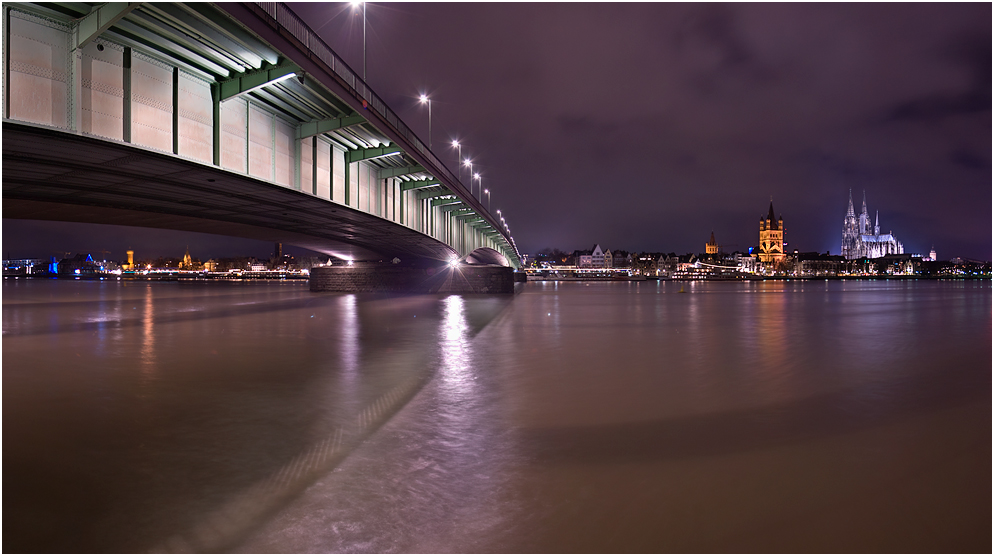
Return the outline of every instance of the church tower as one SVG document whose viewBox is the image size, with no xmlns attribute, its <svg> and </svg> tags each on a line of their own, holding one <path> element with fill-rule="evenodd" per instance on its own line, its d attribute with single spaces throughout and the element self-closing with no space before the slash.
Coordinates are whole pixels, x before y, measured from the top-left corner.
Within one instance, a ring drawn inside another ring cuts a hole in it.
<svg viewBox="0 0 994 556">
<path fill-rule="evenodd" d="M 706 243 L 705 250 L 705 254 L 716 254 L 718 251 L 718 246 L 715 239 L 713 231 L 711 233 L 710 240 Z"/>
<path fill-rule="evenodd" d="M 841 253 L 844 258 L 849 259 L 857 258 L 859 230 L 855 213 L 850 188 L 849 195 L 849 201 L 847 211 L 844 220 L 842 238 Z"/>
<path fill-rule="evenodd" d="M 758 257 L 760 262 L 770 264 L 776 264 L 784 259 L 784 235 L 782 215 L 778 220 L 775 216 L 772 200 L 771 201 L 768 214 L 765 219 L 761 216 L 760 221 L 760 243 L 759 247 L 760 251 Z"/>
<path fill-rule="evenodd" d="M 870 218 L 868 212 L 866 201 L 865 191 L 864 190 L 862 210 L 859 219 L 859 235 L 870 235 Z"/>
</svg>

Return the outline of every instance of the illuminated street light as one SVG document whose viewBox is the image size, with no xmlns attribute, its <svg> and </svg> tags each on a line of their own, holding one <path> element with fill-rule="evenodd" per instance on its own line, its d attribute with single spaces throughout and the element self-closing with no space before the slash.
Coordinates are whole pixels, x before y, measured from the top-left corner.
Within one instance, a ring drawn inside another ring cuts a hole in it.
<svg viewBox="0 0 994 556">
<path fill-rule="evenodd" d="M 461 154 L 461 143 L 457 140 L 453 140 L 451 146 L 457 149 L 457 166 L 459 169 L 459 179 L 461 183 L 462 170 L 460 164 L 459 166 L 459 161 L 462 159 Z"/>
<path fill-rule="evenodd" d="M 488 214 L 490 211 L 490 193 L 489 189 L 484 189 L 484 193 L 487 197 L 487 208 Z"/>
<path fill-rule="evenodd" d="M 480 191 L 478 199 L 482 201 L 482 178 L 480 174 L 478 173 L 473 174 L 474 179 L 475 179 L 479 181 L 479 191 Z M 471 189 L 471 195 L 472 193 L 472 187 Z"/>
<path fill-rule="evenodd" d="M 472 162 L 468 157 L 463 161 L 463 165 L 468 167 L 469 169 L 470 174 L 471 178 L 471 185 L 470 189 L 471 197 L 472 195 L 472 176 L 473 172 L 472 167 Z"/>
<path fill-rule="evenodd" d="M 431 102 L 429 97 L 424 94 L 420 94 L 420 102 L 423 104 L 427 103 L 428 108 L 429 138 L 429 151 L 432 147 L 431 120 Z"/>
<path fill-rule="evenodd" d="M 362 7 L 363 25 L 363 80 L 365 83 L 366 77 L 366 2 L 362 1 L 353 1 L 352 4 L 353 8 L 356 9 L 360 6 Z"/>
</svg>

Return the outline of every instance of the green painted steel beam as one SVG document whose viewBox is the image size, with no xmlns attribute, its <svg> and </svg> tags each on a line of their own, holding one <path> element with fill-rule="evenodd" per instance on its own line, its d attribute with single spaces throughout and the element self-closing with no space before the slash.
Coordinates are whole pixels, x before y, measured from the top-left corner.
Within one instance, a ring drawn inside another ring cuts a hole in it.
<svg viewBox="0 0 994 556">
<path fill-rule="evenodd" d="M 386 146 L 373 148 L 349 150 L 345 153 L 346 157 L 346 163 L 352 163 L 364 160 L 383 157 L 395 154 L 403 153 L 402 148 L 395 146 Z"/>
<path fill-rule="evenodd" d="M 198 53 L 191 50 L 165 37 L 151 32 L 147 28 L 132 23 L 128 20 L 120 20 L 108 32 L 108 37 L 115 42 L 128 46 L 137 47 L 142 50 L 149 49 L 160 54 L 173 58 L 171 63 L 180 64 L 191 71 L 208 79 L 219 79 L 219 75 L 226 78 L 234 74 L 233 72 Z"/>
<path fill-rule="evenodd" d="M 292 120 L 301 121 L 307 121 L 313 118 L 313 112 L 289 99 L 285 95 L 279 94 L 273 94 L 272 89 L 266 89 L 260 88 L 253 91 L 255 96 L 254 100 L 267 107 L 269 111 L 288 117 Z"/>
<path fill-rule="evenodd" d="M 267 44 L 248 31 L 238 22 L 228 17 L 212 5 L 205 3 L 186 3 L 181 5 L 183 9 L 193 12 L 216 29 L 248 47 L 253 51 L 263 56 L 269 63 L 276 64 L 279 59 L 279 54 Z"/>
<path fill-rule="evenodd" d="M 111 2 L 95 7 L 85 16 L 79 20 L 74 48 L 80 49 L 103 33 L 133 10 L 141 6 L 142 2 Z"/>
<path fill-rule="evenodd" d="M 341 129 L 365 123 L 367 120 L 361 116 L 356 115 L 339 118 L 332 118 L 302 123 L 296 130 L 296 139 L 299 140 L 329 132 L 334 130 Z"/>
<path fill-rule="evenodd" d="M 222 102 L 265 86 L 302 72 L 296 64 L 286 62 L 279 65 L 239 74 L 218 83 L 219 93 L 218 99 Z"/>
<path fill-rule="evenodd" d="M 217 14 L 209 17 L 200 17 L 187 6 L 181 3 L 153 3 L 145 7 L 143 11 L 154 13 L 171 21 L 174 26 L 182 26 L 194 31 L 210 43 L 214 43 L 223 50 L 248 63 L 252 67 L 260 67 L 264 61 L 275 63 L 278 59 L 274 52 L 267 55 L 272 59 L 262 57 L 236 40 L 229 37 L 227 33 L 217 30 L 213 25 L 218 25 Z M 255 41 L 254 48 L 260 48 L 262 44 Z"/>
<path fill-rule="evenodd" d="M 384 179 L 409 175 L 413 174 L 426 172 L 426 169 L 420 165 L 414 165 L 412 166 L 407 166 L 395 168 L 386 168 L 380 169 L 378 175 L 380 179 Z"/>
<path fill-rule="evenodd" d="M 458 207 L 461 202 L 458 204 L 446 205 L 441 207 L 442 211 L 450 213 L 451 216 L 456 216 L 456 213 L 463 213 L 468 211 L 472 211 L 472 209 L 468 207 Z"/>
<path fill-rule="evenodd" d="M 153 12 L 149 7 L 153 4 L 143 5 L 143 10 L 133 12 L 129 15 L 127 23 L 132 23 L 145 30 L 159 39 L 170 41 L 175 44 L 183 44 L 187 42 L 191 35 L 182 23 L 174 24 L 162 14 Z M 196 37 L 193 50 L 205 60 L 223 67 L 232 67 L 234 72 L 245 71 L 262 66 L 262 58 L 256 58 L 257 62 L 253 64 L 235 56 L 223 49 L 214 47 L 203 37 Z"/>
<path fill-rule="evenodd" d="M 428 187 L 437 186 L 441 184 L 440 180 L 434 179 L 429 180 L 415 180 L 402 183 L 401 186 L 402 191 L 406 191 L 426 188 Z"/>
<path fill-rule="evenodd" d="M 457 198 L 448 198 L 444 199 L 435 199 L 431 201 L 431 206 L 435 207 L 462 204 L 461 200 Z"/>
<path fill-rule="evenodd" d="M 440 197 L 445 196 L 449 196 L 454 195 L 452 192 L 445 188 L 439 188 L 438 190 L 428 191 L 420 191 L 416 194 L 419 201 L 427 199 L 431 199 Z"/>
</svg>

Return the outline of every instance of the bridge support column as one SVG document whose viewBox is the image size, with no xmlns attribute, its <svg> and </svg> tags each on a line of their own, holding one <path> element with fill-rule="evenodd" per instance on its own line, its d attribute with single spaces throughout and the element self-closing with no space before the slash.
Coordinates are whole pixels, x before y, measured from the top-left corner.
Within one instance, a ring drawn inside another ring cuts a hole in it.
<svg viewBox="0 0 994 556">
<path fill-rule="evenodd" d="M 219 83 L 212 83 L 210 87 L 212 99 L 212 139 L 213 153 L 212 160 L 214 166 L 221 166 L 221 108 L 220 87 Z"/>
<path fill-rule="evenodd" d="M 514 273 L 512 268 L 495 265 L 461 265 L 454 267 L 448 265 L 424 267 L 395 265 L 390 263 L 356 263 L 350 265 L 315 267 L 310 272 L 310 292 L 431 294 L 435 293 L 476 294 L 508 294 L 514 292 Z"/>
<path fill-rule="evenodd" d="M 10 118 L 10 63 L 11 59 L 10 52 L 10 14 L 11 10 L 9 6 L 3 4 L 3 20 L 2 25 L 3 53 L 4 57 L 3 64 L 3 110 L 2 114 L 3 118 Z"/>
<path fill-rule="evenodd" d="M 125 46 L 122 59 L 123 73 L 123 128 L 122 135 L 124 143 L 132 143 L 132 137 L 132 49 Z M 215 129 L 220 129 L 219 116 L 215 124 Z M 215 165 L 219 165 L 219 155 L 217 160 L 215 160 Z M 219 153 L 219 140 L 216 147 L 217 152 Z"/>
</svg>

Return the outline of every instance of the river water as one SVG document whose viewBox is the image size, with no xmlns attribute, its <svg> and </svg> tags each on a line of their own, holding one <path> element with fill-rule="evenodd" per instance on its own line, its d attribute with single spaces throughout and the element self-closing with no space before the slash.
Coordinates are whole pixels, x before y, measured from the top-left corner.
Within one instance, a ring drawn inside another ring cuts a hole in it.
<svg viewBox="0 0 994 556">
<path fill-rule="evenodd" d="M 9 280 L 3 281 L 3 550 L 13 552 L 991 552 L 991 415 L 992 303 L 990 282 L 870 281 L 707 283 L 525 283 L 514 296 L 388 296 L 311 293 L 302 283 L 175 283 Z"/>
</svg>

